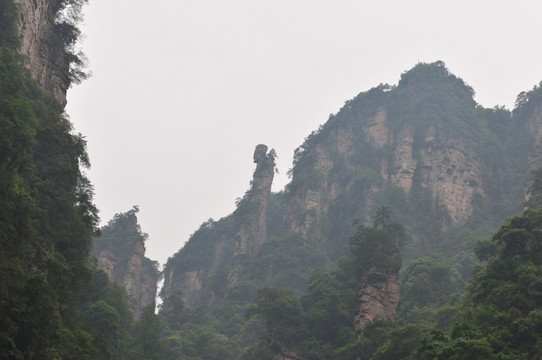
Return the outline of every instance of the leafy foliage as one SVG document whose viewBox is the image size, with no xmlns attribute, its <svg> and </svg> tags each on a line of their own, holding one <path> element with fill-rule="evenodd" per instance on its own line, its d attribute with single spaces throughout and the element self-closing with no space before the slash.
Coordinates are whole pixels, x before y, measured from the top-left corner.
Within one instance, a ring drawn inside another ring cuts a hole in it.
<svg viewBox="0 0 542 360">
<path fill-rule="evenodd" d="M 422 357 L 467 358 L 499 356 L 494 342 L 474 320 L 472 289 L 479 276 L 469 286 L 478 253 L 482 262 L 496 257 L 503 248 L 497 241 L 474 241 L 488 237 L 502 221 L 521 211 L 528 164 L 526 154 L 530 136 L 524 127 L 526 113 L 517 110 L 522 106 L 536 107 L 538 90 L 525 95 L 520 107 L 512 113 L 503 107 L 485 109 L 475 103 L 473 90 L 461 79 L 451 74 L 441 61 L 430 64 L 421 63 L 403 74 L 397 86 L 380 85 L 349 100 L 338 113 L 334 114 L 295 151 L 290 183 L 284 191 L 271 197 L 268 213 L 268 239 L 254 256 L 242 259 L 239 283 L 231 287 L 226 286 L 233 245 L 232 224 L 237 221 L 235 213 L 219 221 L 204 224 L 170 263 L 178 273 L 213 268 L 202 277 L 202 301 L 196 302 L 210 307 L 198 307 L 201 316 L 194 317 L 195 309 L 181 307 L 182 318 L 169 323 L 173 338 L 179 338 L 180 330 L 194 326 L 219 338 L 222 334 L 230 340 L 228 356 L 250 359 L 270 357 L 270 353 L 294 351 L 305 359 L 389 359 Z M 440 206 L 426 183 L 427 171 L 422 157 L 442 145 L 430 139 L 428 128 L 443 142 L 460 138 L 462 151 L 474 154 L 480 163 L 480 184 L 468 184 L 485 192 L 473 194 L 472 213 L 462 222 L 454 223 L 446 208 Z M 406 264 L 401 273 L 401 298 L 394 323 L 377 321 L 365 327 L 362 338 L 357 338 L 352 325 L 360 282 L 369 269 L 376 266 L 389 271 L 398 271 L 404 259 Z M 403 139 L 406 128 L 411 136 L 413 160 L 419 165 L 414 170 L 411 187 L 407 190 L 386 180 L 394 176 L 394 169 L 389 166 L 397 160 L 396 142 Z M 508 235 L 517 240 L 506 250 L 515 256 L 530 248 L 523 232 L 514 230 Z M 245 341 L 238 339 L 249 324 L 260 326 L 257 335 Z M 293 219 L 306 233 L 292 234 L 288 224 Z M 512 286 L 507 283 L 493 297 L 503 299 Z M 321 198 L 325 209 L 307 207 L 307 203 Z M 530 268 L 521 272 L 526 279 L 536 278 L 537 272 Z M 405 230 L 393 224 L 388 208 L 394 212 L 393 220 L 404 224 Z M 173 354 L 186 354 L 177 340 Z M 503 302 L 510 307 L 521 294 Z M 381 208 L 372 226 L 370 214 Z M 362 219 L 356 229 L 351 226 L 353 218 Z M 164 319 L 174 315 L 164 307 Z M 406 242 L 405 231 L 414 235 Z M 378 129 L 380 122 L 385 122 L 385 129 Z M 538 186 L 535 182 L 530 189 L 535 192 Z M 534 294 L 536 285 L 528 285 Z M 220 266 L 210 266 L 217 259 Z"/>
<path fill-rule="evenodd" d="M 91 244 L 90 235 L 97 229 L 97 211 L 92 202 L 92 189 L 80 168 L 80 164 L 88 164 L 85 148 L 85 142 L 81 136 L 70 134 L 71 126 L 54 101 L 42 94 L 28 75 L 20 66 L 14 53 L 6 48 L 0 48 L 0 147 L 2 155 L 0 161 L 0 245 L 3 250 L 0 255 L 1 293 L 0 311 L 1 317 L 1 352 L 8 358 L 54 358 L 70 346 L 65 342 L 73 336 L 86 338 L 83 332 L 71 332 L 70 327 L 64 320 L 63 306 L 75 299 L 75 295 L 89 284 L 91 271 L 87 260 Z"/>
<path fill-rule="evenodd" d="M 108 252 L 116 255 L 118 262 L 112 269 L 112 280 L 122 284 L 124 274 L 126 274 L 131 256 L 138 247 L 143 246 L 148 237 L 146 233 L 142 232 L 140 225 L 137 222 L 137 214 L 139 211 L 139 206 L 134 206 L 132 209 L 124 213 L 118 213 L 104 226 L 100 230 L 100 236 L 95 238 L 92 251 L 92 255 L 99 257 L 102 252 Z M 153 278 L 159 279 L 158 268 L 158 264 L 145 258 L 148 271 L 147 274 Z"/>
<path fill-rule="evenodd" d="M 14 50 L 19 46 L 19 41 L 16 23 L 18 13 L 16 3 L 12 0 L 0 0 L 0 48 L 4 47 L 9 49 Z"/>
<path fill-rule="evenodd" d="M 81 32 L 78 27 L 79 24 L 82 20 L 82 8 L 89 0 L 62 0 L 57 3 L 57 8 L 55 9 L 54 32 L 57 40 L 55 44 L 63 53 L 68 67 L 67 80 L 67 85 L 78 84 L 89 77 L 89 73 L 85 72 L 86 62 L 86 58 L 82 52 L 77 48 L 77 43 L 81 36 Z"/>
</svg>

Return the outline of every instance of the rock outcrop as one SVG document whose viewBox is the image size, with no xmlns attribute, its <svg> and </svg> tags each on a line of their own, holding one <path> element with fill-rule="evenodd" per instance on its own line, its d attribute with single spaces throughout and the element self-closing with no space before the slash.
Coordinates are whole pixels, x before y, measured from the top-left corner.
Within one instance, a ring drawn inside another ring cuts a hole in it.
<svg viewBox="0 0 542 360">
<path fill-rule="evenodd" d="M 361 338 L 364 329 L 369 322 L 377 320 L 382 320 L 389 321 L 394 319 L 395 312 L 399 301 L 400 293 L 399 276 L 398 271 L 393 273 L 384 272 L 374 267 L 368 271 L 362 282 L 358 293 L 359 299 L 359 310 L 355 317 L 354 322 L 356 332 Z"/>
<path fill-rule="evenodd" d="M 415 175 L 419 175 L 419 185 L 431 195 L 433 209 L 443 209 L 449 217 L 449 221 L 446 226 L 458 224 L 467 219 L 472 214 L 472 201 L 476 193 L 485 198 L 485 191 L 483 187 L 483 181 L 484 168 L 475 150 L 465 141 L 461 138 L 454 138 L 440 134 L 435 126 L 430 126 L 423 137 L 421 143 L 415 144 L 413 138 L 413 129 L 405 128 L 398 134 L 394 154 L 394 160 L 390 165 L 388 182 L 402 189 L 408 194 L 412 191 Z M 414 156 L 416 149 L 417 145 L 418 156 Z"/>
<path fill-rule="evenodd" d="M 256 147 L 253 158 L 257 166 L 254 172 L 250 190 L 246 194 L 239 204 L 237 209 L 234 215 L 236 224 L 234 232 L 234 238 L 235 244 L 233 254 L 235 263 L 227 278 L 230 285 L 237 282 L 241 265 L 239 259 L 243 256 L 253 256 L 260 247 L 267 240 L 267 229 L 266 220 L 268 203 L 275 171 L 275 160 L 274 149 L 267 153 L 268 146 L 261 144 Z"/>
<path fill-rule="evenodd" d="M 164 301 L 164 306 L 167 306 L 167 298 L 175 293 L 179 295 L 186 306 L 190 307 L 204 304 L 212 305 L 223 295 L 227 281 L 227 266 L 231 262 L 233 245 L 233 237 L 230 222 L 223 219 L 216 222 L 212 220 L 207 221 L 194 233 L 189 241 L 182 250 L 169 260 L 164 269 L 164 283 L 160 294 Z M 204 254 L 205 260 L 201 261 L 191 255 L 193 251 Z M 214 286 L 209 285 L 214 282 Z"/>
<path fill-rule="evenodd" d="M 25 58 L 25 66 L 29 69 L 32 76 L 43 90 L 55 98 L 63 107 L 66 103 L 66 93 L 69 86 L 69 62 L 62 43 L 55 31 L 55 18 L 61 5 L 61 0 L 15 0 L 20 6 L 20 15 L 17 24 L 20 36 L 20 46 L 19 51 Z"/>
<path fill-rule="evenodd" d="M 305 185 L 291 200 L 288 205 L 286 216 L 286 220 L 292 232 L 300 234 L 305 239 L 322 240 L 322 222 L 329 209 L 330 201 L 334 198 L 329 177 L 333 164 L 330 158 L 330 152 L 322 146 L 316 146 L 310 162 L 310 174 Z"/>
<path fill-rule="evenodd" d="M 210 305 L 220 301 L 224 296 L 227 288 L 238 282 L 240 274 L 243 269 L 243 260 L 254 256 L 258 250 L 267 239 L 267 211 L 275 169 L 275 153 L 273 149 L 269 151 L 266 145 L 261 144 L 256 146 L 253 157 L 256 166 L 250 188 L 238 204 L 237 208 L 233 214 L 218 221 L 210 220 L 205 223 L 194 233 L 181 251 L 168 261 L 164 269 L 164 284 L 161 295 L 164 299 L 164 306 L 167 306 L 167 298 L 174 293 L 178 293 L 186 306 L 194 306 L 203 304 Z M 190 254 L 196 252 L 205 255 L 205 259 L 196 259 Z"/>
<path fill-rule="evenodd" d="M 529 112 L 527 122 L 527 130 L 532 134 L 534 139 L 530 148 L 529 155 L 529 166 L 530 170 L 542 167 L 542 103 L 538 104 L 534 104 L 531 111 Z"/>
<path fill-rule="evenodd" d="M 254 172 L 250 190 L 241 201 L 237 210 L 236 227 L 234 236 L 235 240 L 234 256 L 246 254 L 252 256 L 267 238 L 266 221 L 266 215 L 275 169 L 275 157 L 273 149 L 267 154 L 268 146 L 261 144 L 256 147 L 253 158 L 257 166 Z"/>
<path fill-rule="evenodd" d="M 110 223 L 102 229 L 102 237 L 95 239 L 93 253 L 97 258 L 99 267 L 106 272 L 111 281 L 115 282 L 124 287 L 127 298 L 127 302 L 136 319 L 141 315 L 143 308 L 154 303 L 156 297 L 159 274 L 156 263 L 145 257 L 145 245 L 146 235 L 141 232 L 136 216 L 137 208 L 125 213 L 116 215 Z"/>
</svg>

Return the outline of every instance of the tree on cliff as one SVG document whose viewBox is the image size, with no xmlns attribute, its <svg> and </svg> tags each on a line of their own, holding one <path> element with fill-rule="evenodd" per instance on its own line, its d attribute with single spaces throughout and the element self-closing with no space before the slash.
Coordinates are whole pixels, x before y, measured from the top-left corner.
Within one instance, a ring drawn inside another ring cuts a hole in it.
<svg viewBox="0 0 542 360">
<path fill-rule="evenodd" d="M 93 190 L 79 165 L 88 165 L 85 142 L 81 136 L 71 134 L 71 126 L 56 103 L 40 91 L 19 63 L 15 54 L 7 48 L 0 48 L 0 57 L 0 162 L 0 259 L 0 358 L 50 359 L 58 357 L 73 350 L 72 343 L 80 343 L 85 352 L 91 353 L 93 346 L 88 333 L 80 326 L 71 306 L 83 290 L 88 289 L 92 273 L 88 260 L 91 243 L 91 234 L 97 230 L 97 211 L 92 202 Z"/>
<path fill-rule="evenodd" d="M 371 267 L 375 266 L 384 269 L 398 272 L 402 264 L 402 260 L 400 254 L 400 250 L 407 238 L 403 226 L 397 223 L 391 221 L 391 211 L 388 207 L 384 206 L 376 210 L 372 226 L 367 226 L 358 224 L 357 231 L 350 239 L 350 251 L 353 263 L 355 264 L 357 275 L 361 278 Z"/>
</svg>

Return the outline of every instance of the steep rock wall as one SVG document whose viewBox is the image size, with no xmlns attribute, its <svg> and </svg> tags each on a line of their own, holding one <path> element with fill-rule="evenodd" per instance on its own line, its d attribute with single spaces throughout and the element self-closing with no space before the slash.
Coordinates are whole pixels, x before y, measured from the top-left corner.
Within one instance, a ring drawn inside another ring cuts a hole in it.
<svg viewBox="0 0 542 360">
<path fill-rule="evenodd" d="M 143 309 L 155 301 L 159 276 L 156 263 L 145 257 L 145 247 L 144 243 L 146 236 L 140 232 L 135 209 L 124 214 L 117 214 L 115 219 L 102 229 L 102 237 L 95 240 L 93 255 L 98 259 L 98 266 L 106 272 L 111 281 L 115 282 L 124 287 L 127 298 L 127 303 L 137 319 L 141 314 Z"/>
<path fill-rule="evenodd" d="M 274 155 L 271 153 L 268 154 L 266 145 L 261 144 L 256 147 L 253 158 L 257 166 L 254 172 L 251 188 L 237 210 L 238 214 L 237 224 L 234 237 L 235 241 L 234 256 L 246 254 L 252 256 L 267 238 L 266 225 L 266 213 L 272 185 L 275 169 Z"/>
<path fill-rule="evenodd" d="M 311 238 L 318 241 L 322 238 L 321 227 L 321 223 L 329 208 L 329 203 L 334 194 L 330 191 L 329 174 L 333 166 L 333 162 L 331 161 L 329 151 L 323 147 L 317 146 L 313 155 L 309 179 L 302 191 L 295 196 L 288 204 L 286 216 L 286 220 L 292 231 L 299 234 L 305 239 Z"/>
<path fill-rule="evenodd" d="M 177 292 L 186 306 L 194 306 L 203 304 L 212 305 L 224 297 L 227 288 L 238 282 L 244 265 L 243 260 L 253 256 L 267 239 L 267 211 L 275 169 L 275 154 L 273 150 L 268 151 L 267 145 L 260 144 L 256 146 L 253 157 L 256 166 L 250 188 L 240 202 L 234 213 L 216 222 L 211 220 L 205 223 L 194 233 L 181 251 L 168 261 L 164 270 L 164 284 L 161 294 L 167 307 L 167 298 Z M 196 253 L 205 255 L 205 259 L 195 256 Z"/>
<path fill-rule="evenodd" d="M 393 320 L 400 296 L 399 276 L 398 271 L 390 273 L 377 268 L 372 268 L 363 279 L 358 293 L 359 301 L 359 309 L 354 320 L 354 326 L 357 334 L 361 337 L 364 329 L 368 323 L 377 320 L 383 320 L 388 321 Z"/>
<path fill-rule="evenodd" d="M 529 167 L 531 170 L 542 167 L 542 103 L 538 104 L 535 104 L 529 114 L 527 120 L 527 129 L 533 136 L 532 144 L 529 150 Z"/>
<path fill-rule="evenodd" d="M 257 166 L 254 172 L 250 189 L 240 203 L 234 215 L 236 223 L 234 235 L 235 245 L 233 253 L 234 259 L 233 267 L 228 276 L 228 282 L 230 286 L 239 280 L 239 274 L 242 265 L 239 260 L 243 256 L 253 256 L 256 252 L 267 239 L 267 227 L 266 222 L 267 210 L 275 169 L 275 156 L 273 150 L 267 153 L 268 147 L 260 143 L 256 148 L 254 154 L 253 159 Z"/>
<path fill-rule="evenodd" d="M 182 250 L 169 260 L 164 269 L 164 283 L 160 294 L 167 307 L 167 298 L 176 293 L 178 294 L 186 306 L 190 307 L 204 304 L 211 305 L 224 293 L 227 280 L 226 266 L 231 262 L 233 243 L 233 238 L 229 221 L 225 220 L 215 223 L 207 222 L 194 234 Z M 205 254 L 205 261 L 199 261 L 193 258 L 189 259 L 184 257 L 191 257 L 194 246 L 198 248 Z M 214 276 L 216 286 L 210 286 Z M 215 231 L 221 234 L 216 235 Z"/>
<path fill-rule="evenodd" d="M 291 230 L 306 239 L 326 241 L 325 226 L 325 218 L 336 216 L 329 211 L 338 195 L 355 191 L 362 193 L 350 207 L 349 216 L 368 222 L 376 205 L 374 198 L 393 186 L 400 189 L 408 196 L 412 196 L 414 190 L 423 190 L 430 197 L 432 210 L 445 212 L 447 218 L 442 223 L 443 228 L 460 224 L 472 214 L 472 201 L 476 194 L 485 197 L 484 180 L 485 168 L 478 155 L 466 140 L 453 137 L 438 130 L 438 124 L 428 127 L 420 140 L 414 141 L 414 129 L 408 125 L 395 131 L 395 136 L 386 125 L 386 110 L 381 107 L 375 116 L 360 120 L 361 136 L 369 140 L 363 150 L 373 157 L 373 165 L 359 164 L 359 159 L 363 154 L 354 152 L 354 144 L 362 141 L 356 138 L 345 128 L 334 129 L 324 141 L 328 146 L 316 145 L 310 154 L 305 154 L 305 158 L 310 158 L 302 172 L 295 174 L 303 179 L 304 186 L 292 193 L 288 205 L 288 210 L 285 216 Z M 358 181 L 359 171 L 365 171 L 371 174 Z"/>
<path fill-rule="evenodd" d="M 69 86 L 69 64 L 61 42 L 54 30 L 54 18 L 61 4 L 61 0 L 15 0 L 20 6 L 20 15 L 17 24 L 20 36 L 20 46 L 19 51 L 25 58 L 25 66 L 29 69 L 32 76 L 43 90 L 54 97 L 63 107 L 66 103 L 66 93 Z"/>
<path fill-rule="evenodd" d="M 472 201 L 475 194 L 485 196 L 483 185 L 484 166 L 480 161 L 476 152 L 464 139 L 448 136 L 437 131 L 437 126 L 430 126 L 426 132 L 421 143 L 415 145 L 413 137 L 413 129 L 407 128 L 401 130 L 397 138 L 394 150 L 394 160 L 390 166 L 390 183 L 403 189 L 407 194 L 411 193 L 415 180 L 415 175 L 418 175 L 419 186 L 429 192 L 432 200 L 432 207 L 436 210 L 441 209 L 445 211 L 450 220 L 442 226 L 456 225 L 466 220 L 472 214 Z M 417 150 L 418 155 L 414 156 Z"/>
</svg>

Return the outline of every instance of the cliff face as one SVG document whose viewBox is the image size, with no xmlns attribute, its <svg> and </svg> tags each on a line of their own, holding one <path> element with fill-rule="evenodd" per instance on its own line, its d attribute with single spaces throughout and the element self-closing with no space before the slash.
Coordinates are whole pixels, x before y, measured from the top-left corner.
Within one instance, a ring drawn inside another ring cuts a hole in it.
<svg viewBox="0 0 542 360">
<path fill-rule="evenodd" d="M 165 298 L 176 292 L 180 292 L 180 297 L 188 307 L 203 303 L 212 304 L 224 296 L 227 288 L 232 286 L 239 281 L 244 262 L 248 258 L 253 257 L 267 240 L 267 211 L 275 169 L 275 155 L 273 150 L 269 151 L 266 145 L 261 144 L 256 147 L 253 158 L 256 167 L 251 183 L 251 187 L 239 203 L 237 209 L 232 215 L 217 222 L 211 220 L 202 225 L 185 246 L 174 258 L 169 260 L 164 270 L 164 284 L 161 295 Z M 205 254 L 205 259 L 195 259 L 191 254 L 200 251 Z"/>
<path fill-rule="evenodd" d="M 44 91 L 54 97 L 63 107 L 66 103 L 66 93 L 69 86 L 69 63 L 61 41 L 55 32 L 54 25 L 55 17 L 61 5 L 61 0 L 15 0 L 20 6 L 20 15 L 17 24 L 20 36 L 20 45 L 19 52 L 25 56 L 25 65 L 30 71 L 32 76 Z"/>
<path fill-rule="evenodd" d="M 399 302 L 400 295 L 399 276 L 398 269 L 392 272 L 386 271 L 377 267 L 372 267 L 365 275 L 360 284 L 360 289 L 358 293 L 359 301 L 358 313 L 356 315 L 354 321 L 354 326 L 357 334 L 361 337 L 364 329 L 368 323 L 377 320 L 389 321 L 394 319 L 396 309 Z M 398 253 L 394 256 L 400 256 Z"/>
<path fill-rule="evenodd" d="M 356 315 L 354 323 L 356 332 L 361 335 L 366 325 L 372 321 L 379 320 L 390 321 L 394 319 L 395 311 L 399 301 L 399 283 L 398 274 L 391 274 L 381 273 L 374 269 L 367 276 L 359 293 L 360 304 L 359 309 L 359 313 Z"/>
<path fill-rule="evenodd" d="M 256 147 L 253 158 L 257 166 L 253 175 L 252 186 L 242 203 L 237 211 L 242 212 L 238 218 L 234 237 L 235 241 L 234 256 L 246 254 L 253 255 L 256 251 L 265 241 L 267 237 L 266 224 L 266 215 L 268 202 L 270 196 L 275 167 L 274 156 L 273 152 L 268 154 L 266 145 L 261 144 Z"/>
<path fill-rule="evenodd" d="M 443 209 L 448 216 L 448 221 L 441 225 L 446 226 L 458 224 L 466 220 L 472 214 L 472 201 L 476 193 L 485 198 L 485 190 L 483 186 L 484 168 L 473 148 L 462 138 L 453 138 L 449 136 L 442 136 L 435 126 L 430 126 L 424 135 L 418 149 L 418 156 L 414 157 L 415 151 L 412 128 L 405 128 L 399 133 L 394 151 L 394 158 L 388 169 L 389 176 L 386 180 L 385 185 L 392 184 L 411 194 L 415 180 L 415 175 L 419 176 L 419 186 L 430 194 L 432 209 Z"/>
<path fill-rule="evenodd" d="M 159 276 L 156 263 L 145 257 L 145 249 L 144 242 L 147 236 L 141 232 L 138 223 L 135 209 L 123 214 L 117 214 L 109 224 L 102 229 L 102 236 L 94 241 L 93 255 L 97 257 L 99 267 L 107 273 L 110 279 L 125 288 L 128 303 L 136 318 L 140 316 L 143 308 L 155 301 Z"/>
<path fill-rule="evenodd" d="M 299 293 L 313 268 L 331 266 L 344 252 L 353 233 L 352 220 L 357 219 L 363 224 L 370 224 L 375 211 L 383 205 L 389 207 L 394 221 L 403 224 L 411 238 L 401 252 L 386 254 L 399 265 L 393 271 L 381 266 L 370 267 L 359 280 L 359 311 L 355 320 L 356 331 L 361 334 L 367 323 L 376 319 L 389 320 L 393 318 L 399 299 L 399 277 L 400 258 L 408 260 L 441 252 L 452 247 L 469 250 L 473 247 L 462 233 L 476 234 L 472 238 L 485 236 L 506 218 L 521 211 L 529 169 L 542 164 L 542 121 L 540 107 L 530 112 L 529 118 L 515 119 L 504 109 L 485 109 L 474 102 L 472 89 L 439 63 L 421 64 L 403 74 L 397 86 L 378 86 L 347 101 L 342 109 L 308 137 L 295 153 L 291 181 L 283 193 L 270 195 L 274 164 L 265 147 L 257 147 L 254 158 L 257 166 L 251 188 L 234 213 L 218 222 L 211 221 L 204 224 L 165 267 L 164 303 L 170 295 L 180 290 L 186 305 L 216 304 L 215 300 L 225 298 L 232 289 L 257 289 L 264 286 L 285 287 Z M 249 299 L 256 292 L 247 290 L 243 297 Z"/>
<path fill-rule="evenodd" d="M 532 144 L 529 150 L 529 168 L 534 169 L 542 167 L 542 103 L 538 102 L 539 103 L 533 104 L 533 105 L 527 116 L 527 121 L 526 125 L 527 129 L 533 136 Z"/>
<path fill-rule="evenodd" d="M 473 91 L 459 79 L 448 73 L 441 63 L 420 65 L 405 74 L 397 87 L 382 87 L 375 88 L 347 102 L 341 110 L 310 136 L 296 152 L 292 180 L 287 189 L 287 201 L 285 218 L 290 230 L 308 241 L 320 242 L 332 247 L 346 243 L 349 236 L 347 220 L 357 219 L 367 224 L 375 210 L 382 205 L 389 206 L 397 220 L 405 225 L 413 240 L 405 251 L 408 256 L 418 256 L 435 250 L 435 235 L 444 233 L 452 229 L 483 222 L 474 213 L 488 211 L 506 197 L 509 206 L 498 215 L 493 215 L 495 226 L 501 221 L 521 209 L 521 197 L 511 177 L 527 179 L 526 149 L 510 151 L 512 142 L 519 142 L 511 134 L 520 130 L 508 120 L 500 118 L 496 110 L 483 110 L 472 99 Z M 496 126 L 509 126 L 507 131 Z M 541 129 L 536 123 L 532 129 Z M 419 247 L 422 241 L 427 248 Z M 531 164 L 536 156 L 531 155 Z"/>
<path fill-rule="evenodd" d="M 306 238 L 322 239 L 325 231 L 323 225 L 324 217 L 333 217 L 330 208 L 341 193 L 358 191 L 360 196 L 358 204 L 351 204 L 350 216 L 367 221 L 375 204 L 375 197 L 394 187 L 402 192 L 408 197 L 421 190 L 428 198 L 428 204 L 433 212 L 442 211 L 446 216 L 442 218 L 442 228 L 460 224 L 472 214 L 473 208 L 472 202 L 475 196 L 486 197 L 486 191 L 483 186 L 485 169 L 477 154 L 467 141 L 460 137 L 455 138 L 440 132 L 437 125 L 429 126 L 420 137 L 418 141 L 414 142 L 414 128 L 406 126 L 392 133 L 386 124 L 386 109 L 381 108 L 374 118 L 359 119 L 365 136 L 369 141 L 367 152 L 372 155 L 373 166 L 362 165 L 361 170 L 356 163 L 363 154 L 353 152 L 354 142 L 361 140 L 351 138 L 347 129 L 335 129 L 326 141 L 331 144 L 326 148 L 320 145 L 315 146 L 312 153 L 304 156 L 313 158 L 312 162 L 299 174 L 305 183 L 308 174 L 310 184 L 294 194 L 289 203 L 287 217 L 291 230 Z M 368 172 L 359 177 L 360 170 Z"/>
<path fill-rule="evenodd" d="M 164 300 L 164 305 L 167 306 L 167 298 L 174 294 L 178 294 L 186 306 L 208 305 L 213 303 L 224 294 L 227 278 L 227 268 L 232 259 L 233 239 L 231 220 L 227 218 L 216 222 L 211 220 L 202 225 L 192 236 L 190 241 L 173 257 L 169 259 L 164 269 L 164 283 L 160 294 Z M 194 256 L 194 253 L 205 255 L 202 257 Z"/>
<path fill-rule="evenodd" d="M 274 152 L 267 153 L 268 149 L 266 145 L 261 144 L 256 147 L 253 158 L 257 166 L 254 172 L 251 189 L 247 193 L 239 205 L 236 211 L 236 224 L 234 232 L 234 238 L 235 244 L 233 254 L 235 263 L 227 278 L 230 285 L 236 283 L 239 279 L 239 273 L 241 265 L 240 260 L 241 256 L 253 256 L 256 252 L 267 239 L 267 231 L 266 218 L 268 203 L 271 192 L 271 188 L 275 170 L 275 165 Z"/>
</svg>

